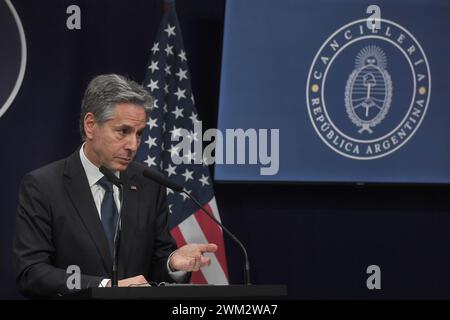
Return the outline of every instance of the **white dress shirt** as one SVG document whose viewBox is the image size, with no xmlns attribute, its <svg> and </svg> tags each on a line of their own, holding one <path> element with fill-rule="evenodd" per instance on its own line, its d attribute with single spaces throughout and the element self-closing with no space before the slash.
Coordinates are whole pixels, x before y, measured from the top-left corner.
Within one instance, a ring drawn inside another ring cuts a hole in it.
<svg viewBox="0 0 450 320">
<path fill-rule="evenodd" d="M 103 198 L 105 194 L 105 190 L 97 183 L 104 175 L 100 172 L 99 168 L 92 163 L 86 156 L 84 152 L 84 148 L 85 144 L 84 143 L 80 149 L 80 158 L 83 168 L 84 168 L 97 210 L 100 220 L 101 218 L 101 205 Z M 169 266 L 170 254 L 167 264 L 167 268 L 169 272 L 169 276 L 176 282 L 179 282 L 183 280 L 187 272 L 182 271 L 178 271 L 172 272 Z M 117 209 L 120 215 L 120 207 L 119 189 L 113 184 L 113 194 Z M 106 286 L 110 279 L 103 279 L 99 286 L 100 287 L 106 287 Z M 119 172 L 113 172 L 118 178 L 120 177 Z"/>
<path fill-rule="evenodd" d="M 104 188 L 97 183 L 104 175 L 100 172 L 99 168 L 92 163 L 86 156 L 84 152 L 84 143 L 80 150 L 80 157 L 82 165 L 86 173 L 88 181 L 93 197 L 100 219 L 101 219 L 101 204 L 105 194 Z M 119 190 L 117 186 L 113 185 L 113 194 L 117 210 L 120 214 L 120 205 Z M 118 178 L 120 177 L 119 172 L 113 172 Z"/>
</svg>

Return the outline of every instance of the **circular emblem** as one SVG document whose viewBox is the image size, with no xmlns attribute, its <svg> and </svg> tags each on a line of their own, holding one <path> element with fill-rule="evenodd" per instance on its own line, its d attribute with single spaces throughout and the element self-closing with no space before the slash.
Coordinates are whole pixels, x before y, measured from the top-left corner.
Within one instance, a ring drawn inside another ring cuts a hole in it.
<svg viewBox="0 0 450 320">
<path fill-rule="evenodd" d="M 13 6 L 9 0 L 0 0 L 0 45 L 1 49 L 0 56 L 0 117 L 5 113 L 14 100 L 20 88 L 25 73 L 26 59 L 26 44 L 24 31 L 19 17 Z"/>
<path fill-rule="evenodd" d="M 339 154 L 352 159 L 367 160 L 380 158 L 390 154 L 404 146 L 416 132 L 425 116 L 429 103 L 431 88 L 431 80 L 429 64 L 421 45 L 410 32 L 398 24 L 381 18 L 381 29 L 368 29 L 365 18 L 345 25 L 330 36 L 323 44 L 317 53 L 309 71 L 306 92 L 308 114 L 315 130 L 324 143 Z"/>
</svg>

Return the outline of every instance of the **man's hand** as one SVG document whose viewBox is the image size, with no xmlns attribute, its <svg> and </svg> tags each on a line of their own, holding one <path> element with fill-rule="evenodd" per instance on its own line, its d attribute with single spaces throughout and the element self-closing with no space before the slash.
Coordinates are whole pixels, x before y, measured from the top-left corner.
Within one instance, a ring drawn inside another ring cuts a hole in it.
<svg viewBox="0 0 450 320">
<path fill-rule="evenodd" d="M 202 256 L 204 252 L 213 252 L 217 251 L 217 245 L 212 243 L 208 244 L 188 244 L 178 249 L 173 253 L 169 262 L 169 266 L 174 270 L 191 272 L 189 271 L 198 271 L 202 267 L 210 265 L 211 261 L 210 258 Z"/>
<path fill-rule="evenodd" d="M 118 281 L 118 286 L 121 287 L 126 287 L 134 285 L 145 286 L 150 286 L 147 282 L 147 281 L 143 275 L 139 275 L 134 277 L 128 278 L 121 280 Z M 111 287 L 111 281 L 109 281 L 106 286 L 109 287 Z"/>
</svg>

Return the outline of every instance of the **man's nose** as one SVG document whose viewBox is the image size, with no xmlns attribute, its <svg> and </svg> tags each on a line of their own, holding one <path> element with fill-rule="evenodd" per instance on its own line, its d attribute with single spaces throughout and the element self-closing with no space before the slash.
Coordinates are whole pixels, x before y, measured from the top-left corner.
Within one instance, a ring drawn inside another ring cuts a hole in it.
<svg viewBox="0 0 450 320">
<path fill-rule="evenodd" d="M 127 143 L 126 148 L 132 152 L 136 152 L 139 146 L 139 137 L 135 135 L 130 135 L 127 140 Z"/>
</svg>

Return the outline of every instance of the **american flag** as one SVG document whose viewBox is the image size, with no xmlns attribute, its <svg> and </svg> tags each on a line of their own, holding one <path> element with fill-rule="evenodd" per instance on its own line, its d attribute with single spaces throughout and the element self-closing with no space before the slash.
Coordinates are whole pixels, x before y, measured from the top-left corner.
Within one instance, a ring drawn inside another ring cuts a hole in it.
<svg viewBox="0 0 450 320">
<path fill-rule="evenodd" d="M 194 132 L 194 123 L 199 121 L 192 92 L 186 54 L 184 50 L 181 32 L 175 10 L 175 2 L 168 0 L 166 4 L 166 10 L 161 22 L 156 39 L 151 49 L 150 59 L 143 85 L 155 99 L 154 106 L 149 118 L 136 159 L 164 173 L 166 177 L 182 185 L 211 213 L 220 221 L 220 219 L 207 164 L 194 164 L 193 158 L 195 154 L 191 153 L 187 155 L 175 147 L 180 142 L 172 141 L 171 137 L 176 137 L 182 128 L 190 132 L 190 141 L 195 141 L 200 138 Z M 191 279 L 191 283 L 204 284 L 228 284 L 228 273 L 223 238 L 222 229 L 201 211 L 183 194 L 175 193 L 168 189 L 167 194 L 169 209 L 169 221 L 172 235 L 175 239 L 179 247 L 187 243 L 206 243 L 211 242 L 217 244 L 219 248 L 215 254 L 208 254 L 211 259 L 211 265 L 193 273 Z M 183 164 L 176 165 L 172 160 L 172 155 L 191 159 L 188 164 Z"/>
</svg>

